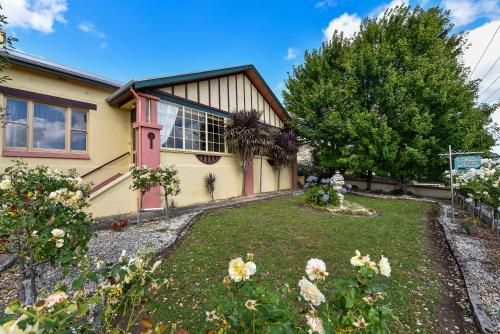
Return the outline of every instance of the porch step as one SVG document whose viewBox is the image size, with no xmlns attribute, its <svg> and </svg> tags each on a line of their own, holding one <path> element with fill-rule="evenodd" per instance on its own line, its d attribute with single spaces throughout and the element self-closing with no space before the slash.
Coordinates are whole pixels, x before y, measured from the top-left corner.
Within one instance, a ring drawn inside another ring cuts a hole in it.
<svg viewBox="0 0 500 334">
<path fill-rule="evenodd" d="M 105 180 L 100 183 L 96 185 L 91 189 L 91 193 L 93 193 L 97 191 L 110 183 L 117 179 L 123 175 L 123 173 L 118 173 L 114 175 Z"/>
</svg>

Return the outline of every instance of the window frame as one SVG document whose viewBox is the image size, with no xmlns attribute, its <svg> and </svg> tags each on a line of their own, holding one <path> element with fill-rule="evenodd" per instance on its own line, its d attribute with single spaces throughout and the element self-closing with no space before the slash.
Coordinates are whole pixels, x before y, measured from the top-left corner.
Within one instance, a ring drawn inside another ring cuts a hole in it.
<svg viewBox="0 0 500 334">
<path fill-rule="evenodd" d="M 43 153 L 66 154 L 87 155 L 89 152 L 89 127 L 90 113 L 88 109 L 70 107 L 54 103 L 48 103 L 34 99 L 20 98 L 14 95 L 4 95 L 3 104 L 7 110 L 8 106 L 8 100 L 10 99 L 27 102 L 27 121 L 26 125 L 27 129 L 27 135 L 26 146 L 20 147 L 7 145 L 7 130 L 3 131 L 3 140 L 2 151 L 15 151 L 31 153 Z M 34 111 L 36 103 L 44 105 L 59 107 L 64 109 L 65 121 L 65 149 L 45 148 L 40 148 L 34 147 Z M 85 132 L 86 136 L 85 150 L 72 150 L 71 145 L 71 131 L 73 130 Z M 72 114 L 73 110 L 86 113 L 86 130 L 80 129 L 72 128 Z M 17 122 L 6 122 L 6 123 L 20 124 L 24 124 Z"/>
<path fill-rule="evenodd" d="M 213 155 L 228 154 L 227 146 L 224 139 L 224 151 L 221 152 L 211 151 L 208 150 L 208 116 L 209 114 L 215 117 L 222 118 L 225 127 L 227 122 L 227 118 L 222 116 L 215 115 L 199 109 L 197 108 L 189 107 L 179 104 L 168 101 L 161 101 L 161 102 L 170 104 L 176 107 L 181 108 L 182 112 L 182 148 L 178 148 L 165 146 L 161 146 L 160 150 L 171 151 L 176 151 L 208 154 Z M 205 150 L 201 150 L 189 149 L 186 148 L 186 108 L 187 108 L 196 112 L 204 114 L 205 122 L 205 141 Z M 172 129 L 174 132 L 175 123 Z M 167 138 L 167 142 L 170 137 L 170 134 Z"/>
</svg>

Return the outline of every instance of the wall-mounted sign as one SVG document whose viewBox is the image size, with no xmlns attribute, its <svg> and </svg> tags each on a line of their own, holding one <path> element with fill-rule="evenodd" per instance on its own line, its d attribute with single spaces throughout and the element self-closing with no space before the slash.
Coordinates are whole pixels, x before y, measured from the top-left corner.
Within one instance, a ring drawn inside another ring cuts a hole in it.
<svg viewBox="0 0 500 334">
<path fill-rule="evenodd" d="M 458 156 L 454 158 L 454 169 L 461 171 L 465 171 L 473 168 L 477 169 L 480 168 L 481 164 L 481 156 Z"/>
</svg>

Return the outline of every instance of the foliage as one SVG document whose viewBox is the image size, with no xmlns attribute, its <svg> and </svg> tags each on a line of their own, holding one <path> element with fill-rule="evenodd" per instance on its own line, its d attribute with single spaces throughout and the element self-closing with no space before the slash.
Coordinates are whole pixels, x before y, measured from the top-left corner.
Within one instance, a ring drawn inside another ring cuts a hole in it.
<svg viewBox="0 0 500 334">
<path fill-rule="evenodd" d="M 204 182 L 205 186 L 211 197 L 212 201 L 214 201 L 214 195 L 216 180 L 216 176 L 213 174 L 209 172 L 204 178 Z"/>
<path fill-rule="evenodd" d="M 460 224 L 461 230 L 468 234 L 473 234 L 476 228 L 479 223 L 479 221 L 477 217 L 466 217 Z"/>
<path fill-rule="evenodd" d="M 147 192 L 152 188 L 158 185 L 159 181 L 157 176 L 153 169 L 149 169 L 147 166 L 139 167 L 134 164 L 129 166 L 129 170 L 132 176 L 132 184 L 130 188 L 133 190 L 139 191 L 143 194 Z"/>
<path fill-rule="evenodd" d="M 268 149 L 268 154 L 274 161 L 274 167 L 278 169 L 278 189 L 280 189 L 280 174 L 283 167 L 289 166 L 296 160 L 298 149 L 297 138 L 294 131 L 286 128 L 281 130 L 276 134 L 272 138 L 271 142 Z"/>
<path fill-rule="evenodd" d="M 18 283 L 18 288 L 22 301 L 27 302 L 22 279 L 32 279 L 29 287 L 32 297 L 36 298 L 36 289 L 35 282 L 39 274 L 37 268 L 41 263 L 59 264 L 65 267 L 77 264 L 79 260 L 86 252 L 88 242 L 91 236 L 90 228 L 91 216 L 83 210 L 89 205 L 90 185 L 85 183 L 73 170 L 66 173 L 56 170 L 52 170 L 42 165 L 32 168 L 28 168 L 26 163 L 15 161 L 13 165 L 6 168 L 0 175 L 0 219 L 2 223 L 0 227 L 0 237 L 6 240 L 4 245 L 8 253 L 16 254 L 19 258 L 17 262 L 21 273 Z"/>
<path fill-rule="evenodd" d="M 265 127 L 260 121 L 260 113 L 253 109 L 251 110 L 244 110 L 233 113 L 230 114 L 230 118 L 225 127 L 224 136 L 226 142 L 228 146 L 229 151 L 239 155 L 241 163 L 241 168 L 243 175 L 242 194 L 245 194 L 245 183 L 247 171 L 255 155 L 264 155 L 270 145 L 270 139 Z"/>
<path fill-rule="evenodd" d="M 328 185 L 316 185 L 307 189 L 304 194 L 306 203 L 313 206 L 321 206 L 323 207 L 332 206 L 334 207 L 342 205 L 343 195 L 341 199 L 341 194 L 334 189 Z"/>
<path fill-rule="evenodd" d="M 298 165 L 297 163 L 297 172 L 299 176 L 302 176 L 307 177 L 313 175 L 317 176 L 321 178 L 327 178 L 331 176 L 335 171 L 319 165 L 315 165 L 303 164 L 299 163 Z"/>
<path fill-rule="evenodd" d="M 478 169 L 471 169 L 464 173 L 459 173 L 454 170 L 452 172 L 455 178 L 454 183 L 454 187 L 458 193 L 466 197 L 470 200 L 480 201 L 494 208 L 500 207 L 500 166 L 497 162 L 490 159 L 483 159 L 481 167 Z M 449 180 L 449 173 L 448 170 L 445 174 L 445 180 Z"/>
<path fill-rule="evenodd" d="M 32 305 L 22 305 L 18 300 L 12 303 L 6 308 L 5 316 L 0 318 L 0 333 L 69 333 L 73 332 L 82 333 L 129 333 L 148 309 L 147 305 L 150 298 L 154 297 L 160 288 L 168 286 L 168 280 L 160 280 L 152 276 L 159 264 L 159 260 L 150 267 L 151 256 L 139 257 L 127 259 L 123 251 L 118 263 L 105 265 L 98 263 L 98 268 L 94 271 L 90 270 L 73 281 L 72 287 L 73 293 L 68 292 L 66 287 L 61 286 L 58 290 L 37 301 Z M 144 333 L 163 333 L 166 327 L 159 323 L 155 328 L 148 318 L 143 318 L 140 323 Z M 100 308 L 99 323 L 94 322 L 92 309 Z M 84 287 L 87 282 L 98 284 L 97 289 L 92 292 Z"/>
<path fill-rule="evenodd" d="M 0 53 L 0 72 L 5 72 L 3 71 L 10 67 L 10 63 L 5 55 L 5 50 L 13 49 L 13 44 L 18 40 L 15 38 L 7 35 L 5 27 L 8 23 L 7 21 L 7 17 L 0 12 L 0 50 L 3 50 Z M 6 113 L 6 109 L 0 106 L 0 126 L 4 125 Z M 0 84 L 12 79 L 6 75 L 0 75 Z M 0 4 L 0 10 L 4 9 Z"/>
<path fill-rule="evenodd" d="M 168 219 L 168 196 L 175 196 L 179 194 L 181 190 L 180 187 L 180 179 L 178 175 L 178 170 L 173 166 L 165 166 L 163 167 L 159 167 L 155 170 L 153 172 L 157 181 L 159 186 L 163 189 L 163 194 L 165 201 L 165 214 Z"/>
<path fill-rule="evenodd" d="M 209 328 L 221 333 L 333 333 L 346 332 L 369 333 L 388 333 L 387 319 L 394 318 L 391 310 L 384 304 L 385 294 L 372 279 L 379 274 L 389 277 L 391 270 L 388 260 L 383 255 L 378 264 L 370 260 L 368 255 L 363 256 L 356 250 L 356 255 L 351 258 L 351 263 L 356 269 L 356 278 L 348 279 L 340 277 L 328 278 L 329 274 L 326 270 L 326 265 L 322 260 L 314 258 L 308 261 L 305 270 L 307 277 L 303 277 L 298 283 L 300 297 L 295 297 L 308 306 L 291 304 L 289 295 L 295 295 L 296 291 L 286 283 L 278 293 L 250 278 L 256 271 L 256 266 L 252 261 L 254 256 L 250 253 L 246 263 L 240 258 L 231 260 L 228 271 L 229 275 L 224 278 L 224 283 L 227 287 L 226 301 L 213 311 L 205 311 Z M 323 295 L 328 291 L 334 291 L 332 295 Z"/>
<path fill-rule="evenodd" d="M 419 7 L 412 9 L 405 6 L 390 9 L 380 18 L 368 18 L 363 21 L 359 33 L 350 40 L 337 33 L 319 48 L 305 54 L 303 64 L 296 66 L 287 81 L 284 96 L 285 105 L 292 116 L 292 126 L 300 137 L 305 139 L 318 153 L 320 164 L 338 169 L 347 168 L 351 173 L 362 174 L 373 172 L 379 175 L 388 175 L 398 180 L 403 188 L 407 180 L 414 178 L 435 180 L 439 178 L 438 171 L 443 170 L 446 164 L 437 154 L 447 151 L 448 144 L 460 150 L 487 151 L 495 143 L 487 127 L 491 120 L 491 115 L 498 105 L 477 104 L 479 82 L 467 80 L 469 69 L 460 61 L 467 43 L 463 34 L 453 34 L 448 12 L 436 7 L 425 10 Z"/>
</svg>

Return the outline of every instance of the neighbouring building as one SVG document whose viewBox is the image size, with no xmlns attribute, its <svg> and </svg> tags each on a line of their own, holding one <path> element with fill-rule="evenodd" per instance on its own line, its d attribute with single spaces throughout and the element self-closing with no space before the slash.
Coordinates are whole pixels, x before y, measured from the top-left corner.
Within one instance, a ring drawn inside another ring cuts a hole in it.
<svg viewBox="0 0 500 334">
<path fill-rule="evenodd" d="M 243 182 L 239 159 L 228 151 L 223 135 L 225 123 L 232 111 L 255 109 L 261 112 L 261 122 L 273 127 L 283 128 L 290 117 L 253 64 L 184 74 L 132 80 L 125 84 L 71 68 L 16 51 L 4 52 L 12 66 L 3 73 L 12 79 L 0 85 L 1 103 L 7 112 L 5 127 L 1 129 L 0 144 L 2 149 L 0 169 L 10 165 L 12 159 L 22 159 L 32 166 L 41 164 L 63 170 L 74 168 L 83 176 L 84 180 L 93 182 L 94 186 L 91 198 L 91 210 L 96 217 L 138 211 L 138 194 L 130 190 L 131 178 L 127 168 L 132 164 L 154 168 L 160 165 L 175 165 L 180 174 L 182 192 L 173 200 L 180 206 L 209 201 L 210 197 L 204 186 L 204 176 L 211 172 L 217 176 L 215 198 L 222 199 L 240 196 Z M 256 157 L 247 177 L 247 195 L 278 190 L 278 173 L 269 157 Z M 158 191 L 151 191 L 143 198 L 142 209 L 161 208 L 164 204 Z M 294 165 L 281 171 L 280 188 L 287 189 L 296 184 L 296 174 Z"/>
</svg>

